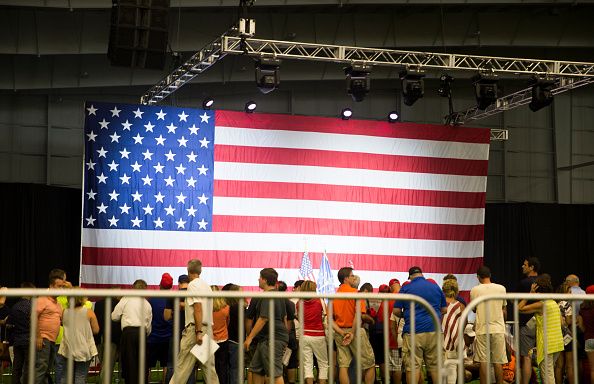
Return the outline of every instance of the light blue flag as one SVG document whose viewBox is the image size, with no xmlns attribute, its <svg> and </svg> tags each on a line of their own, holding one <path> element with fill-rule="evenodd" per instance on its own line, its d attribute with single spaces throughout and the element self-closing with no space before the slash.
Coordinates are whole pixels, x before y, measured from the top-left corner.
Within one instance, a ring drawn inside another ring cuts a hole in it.
<svg viewBox="0 0 594 384">
<path fill-rule="evenodd" d="M 326 252 L 324 252 L 319 269 L 319 273 L 317 281 L 317 292 L 320 294 L 330 294 L 335 293 L 334 277 L 331 269 L 329 261 L 327 257 Z"/>
</svg>

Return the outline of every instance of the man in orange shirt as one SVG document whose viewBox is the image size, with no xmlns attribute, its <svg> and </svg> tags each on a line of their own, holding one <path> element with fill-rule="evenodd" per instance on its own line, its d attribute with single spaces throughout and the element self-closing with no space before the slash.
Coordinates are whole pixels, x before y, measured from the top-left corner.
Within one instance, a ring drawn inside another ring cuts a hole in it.
<svg viewBox="0 0 594 384">
<path fill-rule="evenodd" d="M 35 384 L 44 384 L 48 383 L 48 377 L 54 361 L 56 351 L 55 344 L 56 339 L 59 333 L 62 315 L 62 307 L 54 296 L 38 297 L 36 308 L 38 319 L 36 335 L 36 339 L 37 351 L 35 365 Z M 49 289 L 59 289 L 64 287 L 66 283 L 66 274 L 63 270 L 55 269 L 49 273 Z"/>
<path fill-rule="evenodd" d="M 361 324 L 355 324 L 356 318 L 356 304 L 354 299 L 347 299 L 343 300 L 334 300 L 333 305 L 334 318 L 335 324 L 339 327 L 342 332 L 336 332 L 335 337 L 338 354 L 339 376 L 340 384 L 349 384 L 348 368 L 352 360 L 354 353 L 361 363 L 361 367 L 364 374 L 364 380 L 365 384 L 372 384 L 375 380 L 375 357 L 370 343 L 366 333 L 361 327 Z M 338 279 L 341 284 L 336 293 L 357 293 L 357 288 L 352 288 L 351 284 L 354 277 L 352 268 L 348 267 L 342 267 L 338 273 Z M 361 319 L 367 318 L 365 300 L 361 300 L 359 309 L 361 313 Z M 359 328 L 359 343 L 361 350 L 356 350 L 357 342 L 352 340 L 356 334 L 356 328 Z"/>
</svg>

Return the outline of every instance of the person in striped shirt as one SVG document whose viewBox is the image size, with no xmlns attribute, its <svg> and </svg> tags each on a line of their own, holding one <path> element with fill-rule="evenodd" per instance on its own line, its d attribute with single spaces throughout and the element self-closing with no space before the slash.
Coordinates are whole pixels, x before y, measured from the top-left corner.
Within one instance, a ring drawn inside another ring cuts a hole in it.
<svg viewBox="0 0 594 384">
<path fill-rule="evenodd" d="M 527 304 L 527 300 L 523 299 L 518 305 L 520 313 L 530 314 L 531 313 L 535 314 L 536 326 L 536 335 L 537 361 L 543 380 L 543 384 L 555 384 L 554 367 L 555 362 L 559 355 L 564 349 L 564 345 L 561 324 L 561 315 L 559 307 L 555 301 L 550 299 Z M 532 285 L 530 293 L 553 293 L 553 289 L 550 276 L 547 274 L 540 274 Z M 546 335 L 544 332 L 546 327 Z"/>
<path fill-rule="evenodd" d="M 455 384 L 457 376 L 457 366 L 456 362 L 458 358 L 457 350 L 458 346 L 458 331 L 460 324 L 460 317 L 464 306 L 456 299 L 459 292 L 457 281 L 453 279 L 445 279 L 442 288 L 445 296 L 447 305 L 445 314 L 442 319 L 442 328 L 444 339 L 443 347 L 444 349 L 444 358 L 447 376 L 447 384 Z"/>
</svg>

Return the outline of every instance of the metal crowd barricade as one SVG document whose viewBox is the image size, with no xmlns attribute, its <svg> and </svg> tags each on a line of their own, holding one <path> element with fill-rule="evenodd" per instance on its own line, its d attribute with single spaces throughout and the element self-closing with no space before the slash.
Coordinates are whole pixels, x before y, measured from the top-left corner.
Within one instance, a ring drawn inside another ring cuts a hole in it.
<svg viewBox="0 0 594 384">
<path fill-rule="evenodd" d="M 217 291 L 199 296 L 210 300 L 216 297 L 234 298 L 239 299 L 239 332 L 238 382 L 242 384 L 245 380 L 244 354 L 245 328 L 244 305 L 246 298 L 260 298 L 264 300 L 282 300 L 294 298 L 299 299 L 324 299 L 328 302 L 326 335 L 329 357 L 329 383 L 333 383 L 337 361 L 333 359 L 334 330 L 333 332 L 333 300 L 354 300 L 358 309 L 361 301 L 370 299 L 379 300 L 384 308 L 383 322 L 384 358 L 386 363 L 384 369 L 385 383 L 390 384 L 389 355 L 389 313 L 392 309 L 387 307 L 389 301 L 409 302 L 411 325 L 411 351 L 415 350 L 417 341 L 415 339 L 415 309 L 417 305 L 424 308 L 430 315 L 434 324 L 437 336 L 437 351 L 443 351 L 443 340 L 440 317 L 426 300 L 419 296 L 407 294 L 371 293 L 344 293 L 321 295 L 314 292 L 282 292 L 274 291 L 260 292 L 238 291 Z M 8 297 L 31 297 L 30 335 L 36 335 L 37 323 L 36 305 L 39 297 L 50 296 L 54 297 L 63 296 L 68 297 L 69 305 L 73 309 L 75 297 L 105 298 L 104 324 L 98 324 L 104 331 L 104 349 L 102 366 L 111 368 L 111 326 L 112 298 L 134 297 L 151 298 L 173 298 L 173 351 L 180 351 L 179 328 L 180 300 L 192 296 L 192 292 L 171 290 L 97 289 L 35 289 L 11 288 L 1 293 Z M 360 334 L 365 331 L 361 326 L 361 312 L 356 310 L 354 343 L 358 352 L 356 360 L 357 384 L 361 383 L 362 377 Z M 139 365 L 139 382 L 144 383 L 146 373 L 145 358 L 146 333 L 144 325 L 139 328 L 140 338 Z M 28 384 L 34 384 L 36 347 L 35 336 L 32 336 L 29 343 Z M 269 334 L 269 371 L 274 372 L 274 322 L 269 320 L 267 330 Z M 73 380 L 74 363 L 71 350 L 67 357 L 66 383 L 72 384 Z M 438 383 L 442 382 L 444 374 L 442 353 L 438 353 Z M 299 382 L 304 383 L 303 351 L 299 349 Z M 303 300 L 298 303 L 300 322 L 303 326 Z M 274 305 L 270 305 L 268 316 L 274 319 Z M 110 374 L 103 376 L 103 384 L 110 384 Z M 177 366 L 178 352 L 173 354 L 173 366 Z M 299 337 L 303 339 L 304 327 L 300 326 Z M 212 327 L 208 326 L 208 333 L 212 341 Z M 269 379 L 269 384 L 274 384 L 274 374 Z M 414 364 L 412 364 L 412 377 L 416 374 Z M 74 311 L 69 311 L 72 320 L 74 315 Z M 206 377 L 206 382 L 211 381 Z"/>
<path fill-rule="evenodd" d="M 579 384 L 577 344 L 577 327 L 576 302 L 590 301 L 594 301 L 594 295 L 579 294 L 555 294 L 549 293 L 545 294 L 535 293 L 506 293 L 508 294 L 490 295 L 481 296 L 471 301 L 464 310 L 460 317 L 461 325 L 465 325 L 467 319 L 470 311 L 475 311 L 479 305 L 491 300 L 505 300 L 508 304 L 511 300 L 513 306 L 514 338 L 513 349 L 515 353 L 516 363 L 516 379 L 521 377 L 520 336 L 519 314 L 518 303 L 524 299 L 532 302 L 541 300 L 553 300 L 556 302 L 563 300 L 571 302 L 572 308 L 571 322 L 573 361 L 572 361 L 574 376 L 573 384 Z M 463 362 L 465 345 L 464 340 L 464 326 L 458 326 L 458 369 L 457 380 L 458 384 L 464 384 L 464 366 Z M 543 336 L 545 337 L 544 348 L 545 360 L 548 352 L 547 331 L 547 316 L 543 306 Z M 487 357 L 488 375 L 490 375 L 491 358 L 490 349 L 490 338 L 487 336 Z M 486 317 L 489 318 L 489 306 L 486 306 Z M 486 323 L 487 333 L 489 335 L 489 323 Z"/>
</svg>

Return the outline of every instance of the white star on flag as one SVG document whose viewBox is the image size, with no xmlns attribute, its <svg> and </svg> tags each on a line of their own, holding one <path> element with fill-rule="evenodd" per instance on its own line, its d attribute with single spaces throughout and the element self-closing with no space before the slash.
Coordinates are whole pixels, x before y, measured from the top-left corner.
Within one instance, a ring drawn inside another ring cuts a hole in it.
<svg viewBox="0 0 594 384">
<path fill-rule="evenodd" d="M 163 198 L 164 200 L 165 195 L 162 195 L 160 191 L 159 191 L 157 195 L 154 195 L 154 196 L 156 200 L 156 202 L 164 203 L 162 202 L 164 202 Z"/>
<path fill-rule="evenodd" d="M 95 221 L 97 220 L 92 217 L 94 216 L 91 216 L 85 219 L 87 221 L 87 225 L 93 226 Z"/>
<path fill-rule="evenodd" d="M 164 208 L 165 212 L 166 210 L 166 215 L 169 215 L 174 216 L 175 208 L 172 207 L 171 204 L 169 206 Z"/>
<path fill-rule="evenodd" d="M 188 129 L 190 130 L 190 135 L 197 135 L 199 128 L 200 127 L 196 127 L 194 123 L 191 128 L 190 126 Z"/>
<path fill-rule="evenodd" d="M 197 223 L 199 227 L 199 229 L 203 229 L 206 230 L 206 225 L 207 227 L 208 222 L 207 222 L 203 219 L 201 219 L 201 221 Z"/>
<path fill-rule="evenodd" d="M 150 186 L 153 179 L 149 177 L 148 173 L 144 178 L 140 179 L 143 180 L 143 185 L 148 185 Z"/>
<path fill-rule="evenodd" d="M 201 124 L 203 122 L 208 123 L 209 121 L 210 116 L 209 116 L 205 111 L 203 115 L 200 115 L 201 120 Z"/>
<path fill-rule="evenodd" d="M 110 228 L 112 226 L 117 227 L 117 223 L 119 220 L 120 219 L 116 219 L 115 216 L 112 215 L 112 218 L 108 220 L 110 224 Z"/>
<path fill-rule="evenodd" d="M 116 105 L 115 107 L 114 105 L 114 109 L 110 110 L 111 113 L 112 111 L 112 117 L 117 117 L 115 116 L 119 117 L 119 112 L 121 112 L 121 110 L 118 110 Z"/>
<path fill-rule="evenodd" d="M 108 129 L 108 126 L 110 122 L 105 120 L 105 118 L 103 118 L 103 119 L 100 123 L 99 121 L 100 127 L 100 129 Z"/>
<path fill-rule="evenodd" d="M 182 113 L 178 115 L 180 122 L 182 121 L 187 122 L 187 117 L 190 115 L 185 114 L 185 111 L 182 111 Z"/>
<path fill-rule="evenodd" d="M 90 138 L 87 140 L 91 141 L 95 141 L 93 142 L 97 141 L 95 140 L 97 136 L 92 130 L 89 134 L 86 135 Z"/>
<path fill-rule="evenodd" d="M 119 142 L 119 138 L 122 137 L 116 134 L 118 133 L 114 132 L 113 135 L 108 136 L 112 139 L 111 142 Z"/>
<path fill-rule="evenodd" d="M 119 207 L 121 211 L 122 214 L 129 214 L 129 210 L 132 208 L 126 205 L 128 204 L 124 203 L 124 205 Z"/>
<path fill-rule="evenodd" d="M 152 124 L 151 124 L 150 120 L 148 123 L 144 125 L 146 133 L 147 132 L 154 132 L 153 129 L 156 126 Z"/>
<path fill-rule="evenodd" d="M 88 109 L 87 107 L 88 113 L 88 115 L 95 115 L 96 117 L 96 112 L 97 110 L 92 104 Z"/>
<path fill-rule="evenodd" d="M 155 173 L 163 173 L 163 170 L 164 166 L 159 163 L 161 162 L 158 162 L 157 165 L 153 166 L 154 169 L 155 167 Z"/>
<path fill-rule="evenodd" d="M 161 108 L 160 112 L 156 113 L 157 117 L 157 120 L 164 120 L 165 117 L 167 113 L 166 112 L 165 114 Z"/>
<path fill-rule="evenodd" d="M 143 195 L 144 194 L 140 194 L 138 190 L 133 194 L 130 195 L 133 197 L 133 201 L 136 201 L 141 202 L 141 198 Z"/>
<path fill-rule="evenodd" d="M 99 156 L 99 157 L 103 157 L 106 158 L 106 154 L 109 152 L 105 150 L 104 147 L 102 147 L 98 150 L 95 150 L 98 152 Z"/>
<path fill-rule="evenodd" d="M 89 200 L 91 199 L 95 200 L 95 196 L 98 194 L 96 193 L 91 189 L 88 193 L 87 191 L 88 198 Z"/>
<path fill-rule="evenodd" d="M 117 199 L 120 194 L 116 192 L 115 188 L 110 194 L 108 194 L 110 197 L 110 201 L 114 200 L 117 201 Z"/>
<path fill-rule="evenodd" d="M 202 140 L 199 140 L 199 141 L 201 144 L 201 148 L 204 147 L 204 148 L 208 148 L 208 144 L 211 142 L 207 140 L 205 136 Z"/>
<path fill-rule="evenodd" d="M 127 151 L 125 147 L 123 150 L 124 151 L 119 151 L 119 152 L 121 155 L 122 160 L 124 158 L 128 158 L 129 160 L 129 154 L 132 152 Z"/>
<path fill-rule="evenodd" d="M 142 119 L 142 115 L 144 112 L 139 109 L 141 108 L 139 108 L 135 111 L 133 111 L 133 112 L 135 116 L 133 117 L 138 118 Z"/>
<path fill-rule="evenodd" d="M 102 183 L 105 184 L 106 184 L 107 176 L 105 176 L 102 172 L 101 175 L 97 176 L 96 176 L 98 180 L 98 184 Z"/>
<path fill-rule="evenodd" d="M 115 171 L 117 172 L 119 164 L 115 163 L 115 162 L 113 159 L 112 161 L 108 166 L 110 169 L 110 171 Z"/>
<path fill-rule="evenodd" d="M 175 134 L 175 132 L 177 128 L 177 126 L 176 126 L 172 123 L 169 124 L 171 125 L 166 126 L 168 130 L 168 134 L 169 133 Z"/>
<path fill-rule="evenodd" d="M 147 204 L 146 206 L 142 208 L 144 211 L 145 215 L 152 215 L 152 210 L 153 212 L 154 207 L 151 207 L 150 204 Z"/>
<path fill-rule="evenodd" d="M 94 170 L 94 166 L 97 164 L 95 163 L 90 160 L 88 160 L 90 161 L 85 164 L 88 166 L 88 170 Z"/>
<path fill-rule="evenodd" d="M 208 169 L 209 168 L 204 167 L 204 164 L 202 164 L 201 167 L 197 168 L 198 172 L 199 170 L 199 175 L 206 175 L 206 173 Z"/>
<path fill-rule="evenodd" d="M 159 216 L 156 221 L 155 219 L 153 222 L 154 223 L 156 228 L 163 228 L 163 224 L 164 222 Z"/>
<path fill-rule="evenodd" d="M 133 218 L 131 221 L 133 227 L 140 227 L 140 225 L 142 222 L 142 220 L 137 217 L 139 216 L 136 216 L 134 220 Z"/>
<path fill-rule="evenodd" d="M 129 179 L 132 177 L 127 176 L 125 172 L 124 175 L 118 178 L 121 180 L 122 184 L 129 184 Z"/>
<path fill-rule="evenodd" d="M 127 120 L 123 123 L 120 124 L 123 126 L 123 130 L 126 130 L 130 131 L 130 127 L 133 125 Z"/>
<path fill-rule="evenodd" d="M 97 213 L 106 213 L 106 209 L 109 207 L 105 205 L 104 206 L 103 201 L 100 206 L 97 206 L 98 211 L 100 211 Z"/>
<path fill-rule="evenodd" d="M 181 218 L 177 221 L 174 222 L 178 225 L 178 230 L 179 228 L 184 229 L 185 227 L 186 221 L 185 221 Z"/>
<path fill-rule="evenodd" d="M 208 198 L 203 192 L 202 195 L 198 197 L 199 201 L 199 204 L 202 204 L 207 205 L 207 202 Z"/>
</svg>

